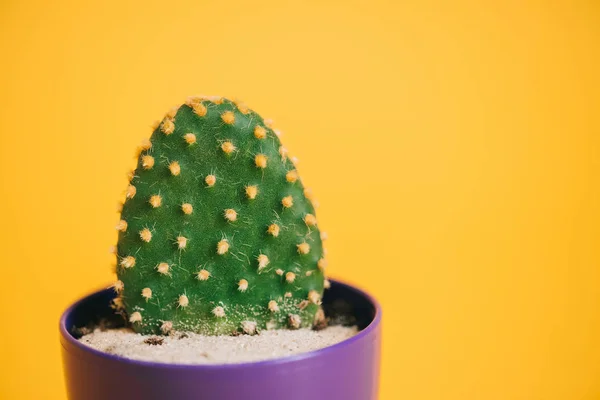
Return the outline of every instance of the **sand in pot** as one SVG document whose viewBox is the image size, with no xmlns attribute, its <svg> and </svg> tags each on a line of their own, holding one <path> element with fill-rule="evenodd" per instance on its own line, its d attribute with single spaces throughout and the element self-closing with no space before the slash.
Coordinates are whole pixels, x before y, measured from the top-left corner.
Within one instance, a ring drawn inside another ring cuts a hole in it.
<svg viewBox="0 0 600 400">
<path fill-rule="evenodd" d="M 316 350 L 338 343 L 358 333 L 356 327 L 331 326 L 319 331 L 309 329 L 289 330 L 266 330 L 257 335 L 223 336 L 205 336 L 192 333 L 178 333 L 168 336 L 158 336 L 140 335 L 128 329 L 96 330 L 78 339 L 84 344 L 101 351 L 132 359 L 166 363 L 189 364 L 216 364 L 253 362 L 283 357 Z"/>
</svg>

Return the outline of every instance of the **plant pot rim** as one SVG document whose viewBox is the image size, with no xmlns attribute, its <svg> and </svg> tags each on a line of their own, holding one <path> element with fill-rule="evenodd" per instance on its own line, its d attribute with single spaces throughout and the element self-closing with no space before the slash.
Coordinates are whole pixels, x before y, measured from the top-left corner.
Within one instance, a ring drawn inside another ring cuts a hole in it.
<svg viewBox="0 0 600 400">
<path fill-rule="evenodd" d="M 370 323 L 355 335 L 336 344 L 319 349 L 294 355 L 253 362 L 217 364 L 189 364 L 165 363 L 132 359 L 100 351 L 84 344 L 72 336 L 66 325 L 68 317 L 79 306 L 90 298 L 101 296 L 103 292 L 111 289 L 102 289 L 94 291 L 82 297 L 70 305 L 62 314 L 59 321 L 59 329 L 61 337 L 61 344 L 65 351 L 72 352 L 71 346 L 89 355 L 121 363 L 161 369 L 181 369 L 202 371 L 207 370 L 227 370 L 231 371 L 254 367 L 281 365 L 307 359 L 320 357 L 329 353 L 342 351 L 358 342 L 368 340 L 371 332 L 377 329 L 381 323 L 382 313 L 381 306 L 373 296 L 354 286 L 336 279 L 331 279 L 331 285 L 342 286 L 346 290 L 354 292 L 368 300 L 375 310 L 375 315 Z"/>
</svg>

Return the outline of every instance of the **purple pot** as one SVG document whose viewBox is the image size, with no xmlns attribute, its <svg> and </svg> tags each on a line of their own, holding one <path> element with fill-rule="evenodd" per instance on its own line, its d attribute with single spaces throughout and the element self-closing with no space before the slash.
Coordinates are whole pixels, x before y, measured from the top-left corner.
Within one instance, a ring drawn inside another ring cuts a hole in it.
<svg viewBox="0 0 600 400">
<path fill-rule="evenodd" d="M 333 280 L 331 288 L 326 293 L 323 300 L 327 314 L 342 307 L 353 314 L 361 331 L 354 337 L 329 347 L 308 353 L 266 361 L 237 364 L 209 365 L 188 365 L 166 364 L 132 360 L 94 350 L 78 342 L 75 328 L 85 326 L 104 317 L 110 317 L 113 313 L 108 304 L 115 294 L 110 289 L 99 291 L 80 300 L 66 310 L 60 320 L 61 344 L 68 397 L 73 400 L 118 399 L 149 399 L 270 400 L 373 400 L 377 398 L 379 374 L 381 331 L 381 309 L 378 303 L 370 296 L 356 288 Z"/>
</svg>

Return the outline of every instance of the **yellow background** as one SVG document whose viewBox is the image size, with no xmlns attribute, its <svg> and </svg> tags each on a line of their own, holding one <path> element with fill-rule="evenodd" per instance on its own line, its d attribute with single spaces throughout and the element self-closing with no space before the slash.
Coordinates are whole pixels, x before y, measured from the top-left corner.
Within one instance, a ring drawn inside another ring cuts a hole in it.
<svg viewBox="0 0 600 400">
<path fill-rule="evenodd" d="M 376 295 L 384 306 L 384 342 L 381 399 L 521 399 L 600 399 L 600 60 L 600 4 L 596 1 L 268 1 L 68 2 L 0 0 L 0 258 L 1 264 L 0 399 L 64 399 L 57 329 L 58 315 L 72 300 L 111 281 L 109 247 L 115 240 L 116 205 L 137 143 L 149 135 L 151 123 L 190 94 L 238 96 L 263 115 L 274 119 L 287 146 L 299 157 L 302 177 L 320 198 L 319 219 L 329 236 L 330 274 L 362 286 Z"/>
</svg>

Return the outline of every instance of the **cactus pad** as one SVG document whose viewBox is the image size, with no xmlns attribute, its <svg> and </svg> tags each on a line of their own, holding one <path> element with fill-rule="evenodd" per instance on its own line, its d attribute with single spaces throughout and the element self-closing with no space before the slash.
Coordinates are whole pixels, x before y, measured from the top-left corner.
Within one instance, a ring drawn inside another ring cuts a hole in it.
<svg viewBox="0 0 600 400">
<path fill-rule="evenodd" d="M 293 163 L 268 122 L 242 104 L 225 99 L 197 97 L 168 114 L 141 147 L 137 165 L 127 189 L 119 223 L 117 282 L 114 289 L 120 293 L 114 307 L 124 309 L 133 328 L 142 333 L 167 333 L 171 331 L 191 331 L 209 335 L 243 332 L 252 334 L 262 329 L 309 327 L 323 320 L 320 302 L 325 282 L 323 271 L 325 264 L 320 234 L 313 206 Z"/>
</svg>

